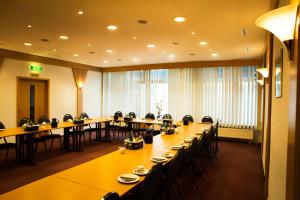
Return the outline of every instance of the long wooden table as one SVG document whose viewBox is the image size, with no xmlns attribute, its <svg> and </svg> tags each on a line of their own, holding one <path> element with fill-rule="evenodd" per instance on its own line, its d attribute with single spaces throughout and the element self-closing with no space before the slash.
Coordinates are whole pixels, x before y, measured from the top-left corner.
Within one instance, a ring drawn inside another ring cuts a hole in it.
<svg viewBox="0 0 300 200">
<path fill-rule="evenodd" d="M 98 134 L 101 133 L 101 123 L 105 123 L 107 128 L 107 124 L 113 119 L 105 117 L 96 118 L 84 120 L 84 124 L 75 124 L 71 122 L 60 122 L 57 127 L 54 128 L 49 125 L 40 125 L 38 131 L 26 131 L 21 127 L 11 128 L 4 130 L 0 131 L 0 137 L 5 137 L 16 136 L 16 160 L 19 162 L 24 162 L 30 164 L 34 164 L 34 154 L 33 139 L 36 134 L 47 131 L 58 129 L 64 129 L 64 147 L 69 150 L 69 129 L 73 127 L 78 131 L 86 125 L 92 124 L 96 124 L 96 126 L 99 130 L 97 134 L 99 140 Z M 77 145 L 76 143 L 77 150 L 81 150 L 80 139 L 76 139 Z M 105 132 L 105 137 L 109 137 L 109 133 L 107 129 Z M 81 137 L 78 133 L 75 137 Z"/>
<path fill-rule="evenodd" d="M 178 132 L 171 135 L 158 135 L 154 137 L 153 144 L 145 144 L 144 149 L 134 150 L 126 150 L 125 154 L 121 154 L 119 150 L 117 150 L 111 153 L 93 160 L 52 175 L 50 176 L 17 189 L 4 194 L 0 196 L 0 200 L 5 199 L 19 199 L 14 197 L 25 199 L 33 192 L 39 188 L 39 193 L 47 193 L 50 187 L 64 187 L 64 181 L 80 184 L 83 188 L 77 188 L 76 195 L 83 195 L 88 192 L 86 188 L 97 190 L 99 196 L 95 197 L 91 196 L 84 199 L 98 199 L 106 193 L 109 192 L 114 191 L 121 195 L 125 194 L 128 191 L 135 187 L 138 183 L 129 185 L 120 183 L 116 180 L 118 176 L 125 173 L 130 173 L 139 165 L 143 165 L 149 170 L 154 164 L 151 160 L 152 157 L 161 155 L 166 152 L 169 151 L 175 154 L 176 150 L 171 150 L 171 146 L 178 144 L 186 138 L 200 132 L 202 128 L 208 128 L 212 125 L 206 124 L 191 123 L 190 125 L 178 127 Z M 73 191 L 70 189 L 64 199 L 72 199 L 69 193 Z M 53 193 L 55 195 L 48 199 L 58 199 L 60 194 Z M 42 187 L 42 184 L 48 181 L 49 183 L 47 187 Z M 142 176 L 140 180 L 144 180 Z"/>
</svg>

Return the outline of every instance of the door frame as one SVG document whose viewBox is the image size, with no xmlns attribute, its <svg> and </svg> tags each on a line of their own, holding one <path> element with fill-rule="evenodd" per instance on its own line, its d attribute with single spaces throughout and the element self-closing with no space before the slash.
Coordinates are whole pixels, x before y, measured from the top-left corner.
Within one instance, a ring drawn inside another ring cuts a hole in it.
<svg viewBox="0 0 300 200">
<path fill-rule="evenodd" d="M 17 76 L 16 78 L 17 80 L 16 88 L 17 86 L 16 92 L 17 90 L 16 99 L 17 97 L 16 104 L 16 125 L 18 128 L 19 111 L 18 113 L 19 107 L 19 88 L 20 80 L 39 81 L 45 81 L 47 85 L 47 96 L 48 104 L 46 108 L 47 110 L 48 115 L 49 115 L 50 105 L 50 96 L 49 98 L 50 90 L 50 79 L 45 78 L 29 77 L 21 76 Z"/>
</svg>

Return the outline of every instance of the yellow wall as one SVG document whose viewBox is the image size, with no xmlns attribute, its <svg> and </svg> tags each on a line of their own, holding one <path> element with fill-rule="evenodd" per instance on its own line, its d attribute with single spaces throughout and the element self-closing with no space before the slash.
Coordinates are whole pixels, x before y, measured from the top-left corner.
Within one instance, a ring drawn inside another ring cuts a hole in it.
<svg viewBox="0 0 300 200">
<path fill-rule="evenodd" d="M 272 105 L 271 124 L 270 157 L 269 180 L 269 200 L 281 200 L 285 199 L 286 191 L 286 179 L 287 157 L 288 128 L 288 113 L 289 81 L 289 62 L 285 51 L 284 49 L 283 69 L 282 94 L 282 98 L 275 98 L 275 64 L 272 71 L 274 72 L 272 78 L 273 82 L 272 89 Z M 279 40 L 276 37 L 274 40 L 274 49 L 273 64 L 276 58 L 280 56 L 280 49 L 283 48 Z"/>
<path fill-rule="evenodd" d="M 40 75 L 40 77 L 50 79 L 50 93 L 49 118 L 55 117 L 62 121 L 64 114 L 68 113 L 74 116 L 76 112 L 77 95 L 76 86 L 72 70 L 73 69 L 64 67 L 44 64 L 40 64 L 43 66 L 43 71 Z M 16 76 L 24 76 L 29 77 L 28 65 L 33 63 L 32 62 L 10 59 L 5 59 L 0 69 L 0 91 L 1 95 L 0 106 L 0 119 L 5 125 L 8 128 L 16 126 L 16 97 L 17 93 L 16 88 Z M 101 72 L 88 72 L 86 83 L 84 87 L 83 104 L 84 111 L 93 116 L 101 116 Z"/>
</svg>

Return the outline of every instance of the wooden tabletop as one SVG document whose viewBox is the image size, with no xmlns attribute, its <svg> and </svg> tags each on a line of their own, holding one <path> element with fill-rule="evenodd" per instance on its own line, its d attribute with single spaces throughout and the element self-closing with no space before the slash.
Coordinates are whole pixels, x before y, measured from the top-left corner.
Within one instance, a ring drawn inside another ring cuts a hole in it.
<svg viewBox="0 0 300 200">
<path fill-rule="evenodd" d="M 203 127 L 207 128 L 211 126 L 207 124 L 200 124 L 194 123 L 188 126 L 182 126 L 178 128 L 179 133 L 177 133 L 170 135 L 158 135 L 154 137 L 153 144 L 145 144 L 144 149 L 134 150 L 126 150 L 125 154 L 121 154 L 118 150 L 109 154 L 58 173 L 53 175 L 53 176 L 76 182 L 88 186 L 97 188 L 108 192 L 110 191 L 114 191 L 121 195 L 122 195 L 135 186 L 134 184 L 130 185 L 122 184 L 117 181 L 117 177 L 125 173 L 131 173 L 139 165 L 144 165 L 148 170 L 155 164 L 150 160 L 154 156 L 160 156 L 168 151 L 176 154 L 176 150 L 171 150 L 171 146 L 178 144 L 186 138 L 200 132 Z"/>
<path fill-rule="evenodd" d="M 34 182 L 6 193 L 0 196 L 0 200 L 59 200 L 74 200 L 93 199 L 98 200 L 106 194 L 106 192 L 95 188 L 89 187 L 52 176 L 50 176 Z"/>
<path fill-rule="evenodd" d="M 77 199 L 81 198 L 95 200 L 109 192 L 114 191 L 121 195 L 133 188 L 137 184 L 122 184 L 117 181 L 117 177 L 125 173 L 131 173 L 139 165 L 144 165 L 148 170 L 155 164 L 150 160 L 154 156 L 159 156 L 169 151 L 176 155 L 176 150 L 171 150 L 171 146 L 178 144 L 186 138 L 200 132 L 202 128 L 209 128 L 211 124 L 204 124 L 192 123 L 187 126 L 181 126 L 176 129 L 179 131 L 171 135 L 158 135 L 154 137 L 153 144 L 145 144 L 144 149 L 134 150 L 126 150 L 124 154 L 117 150 L 109 154 L 71 168 L 19 188 L 0 196 L 0 200 L 9 199 L 57 199 Z M 144 180 L 142 176 L 140 180 Z"/>
<path fill-rule="evenodd" d="M 74 124 L 71 122 L 60 122 L 56 128 L 52 128 L 51 125 L 41 125 L 39 126 L 39 130 L 37 131 L 31 132 L 33 131 L 26 131 L 21 127 L 10 128 L 5 130 L 0 131 L 0 137 L 4 137 L 21 135 L 28 134 L 36 132 L 40 132 L 52 130 L 57 129 L 67 128 L 76 126 L 92 124 L 97 123 L 107 122 L 112 120 L 112 118 L 108 117 L 100 117 L 96 118 L 88 119 L 84 120 L 84 124 Z"/>
</svg>

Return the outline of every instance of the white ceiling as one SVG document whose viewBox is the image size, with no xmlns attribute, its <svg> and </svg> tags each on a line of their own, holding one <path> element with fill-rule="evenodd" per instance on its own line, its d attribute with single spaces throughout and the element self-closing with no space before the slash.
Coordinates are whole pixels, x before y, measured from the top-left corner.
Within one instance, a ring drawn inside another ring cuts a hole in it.
<svg viewBox="0 0 300 200">
<path fill-rule="evenodd" d="M 0 13 L 0 48 L 18 51 L 53 58 L 71 61 L 102 67 L 173 62 L 208 60 L 244 59 L 262 57 L 264 50 L 265 32 L 254 25 L 255 18 L 269 10 L 270 0 L 1 0 Z M 173 21 L 175 16 L 184 16 L 187 20 L 180 24 Z M 119 29 L 115 31 L 106 30 L 106 26 L 111 24 L 117 25 Z M 136 23 L 139 19 L 146 20 L 150 23 L 143 25 Z M 244 37 L 241 33 L 241 28 L 247 28 L 248 35 Z M 59 39 L 59 35 L 66 35 L 70 38 L 66 41 Z M 201 40 L 208 41 L 207 45 L 203 47 L 198 44 Z M 155 48 L 147 48 L 146 44 L 156 44 Z M 216 57 L 210 56 L 214 51 L 220 55 Z M 33 44 L 29 47 L 24 45 L 25 41 Z M 46 38 L 50 42 L 41 42 L 41 38 Z M 106 49 L 111 49 L 114 53 L 105 53 Z M 76 14 L 80 10 L 84 11 L 83 15 Z M 171 53 L 176 58 L 168 58 Z M 178 42 L 178 45 L 173 45 L 172 42 Z M 73 54 L 79 54 L 79 57 L 74 57 Z M 109 63 L 103 63 L 104 59 Z M 90 55 L 91 51 L 96 53 Z M 31 28 L 26 27 L 31 24 Z M 192 36 L 192 32 L 197 33 Z M 137 39 L 132 39 L 133 35 Z M 138 57 L 138 61 L 133 59 Z"/>
</svg>

